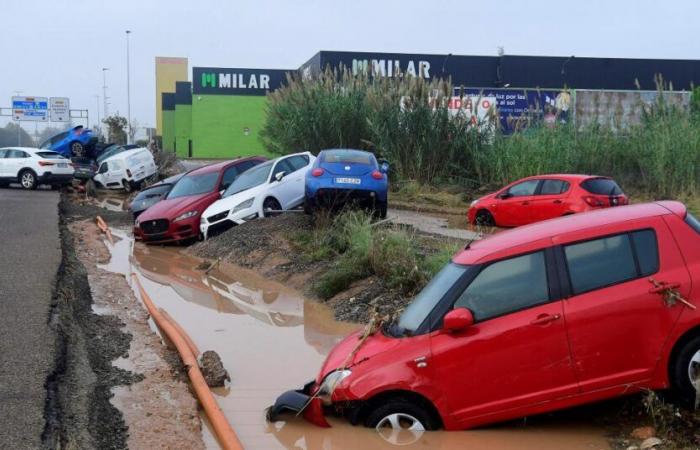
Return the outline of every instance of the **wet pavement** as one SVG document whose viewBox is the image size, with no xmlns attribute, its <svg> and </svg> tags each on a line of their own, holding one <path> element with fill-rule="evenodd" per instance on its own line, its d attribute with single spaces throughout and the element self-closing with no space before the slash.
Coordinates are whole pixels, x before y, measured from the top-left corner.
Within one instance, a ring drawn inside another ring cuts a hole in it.
<svg viewBox="0 0 700 450">
<path fill-rule="evenodd" d="M 375 430 L 352 426 L 341 420 L 332 420 L 333 428 L 322 429 L 296 418 L 273 424 L 265 422 L 265 410 L 281 392 L 297 387 L 314 378 L 326 355 L 335 344 L 359 326 L 335 321 L 331 311 L 323 305 L 303 298 L 301 294 L 278 283 L 264 279 L 254 272 L 226 264 L 218 265 L 208 273 L 195 269 L 202 260 L 184 254 L 176 247 L 148 247 L 125 238 L 114 246 L 111 262 L 104 269 L 130 276 L 135 273 L 157 306 L 166 310 L 187 332 L 201 351 L 214 350 L 220 355 L 233 380 L 226 387 L 214 390 L 217 400 L 245 448 L 369 449 L 402 447 L 409 448 L 489 448 L 493 450 L 520 449 L 609 449 L 601 429 L 567 418 L 541 420 L 534 426 L 518 423 L 478 430 L 459 432 L 435 432 L 379 435 Z M 204 438 L 208 448 L 218 448 L 215 439 L 205 426 Z"/>
</svg>

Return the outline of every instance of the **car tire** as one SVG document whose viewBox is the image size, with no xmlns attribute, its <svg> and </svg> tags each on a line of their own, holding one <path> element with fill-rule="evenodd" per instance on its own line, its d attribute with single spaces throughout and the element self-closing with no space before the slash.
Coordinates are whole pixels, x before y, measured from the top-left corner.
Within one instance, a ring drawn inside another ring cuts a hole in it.
<svg viewBox="0 0 700 450">
<path fill-rule="evenodd" d="M 274 210 L 281 210 L 282 208 L 278 201 L 274 198 L 270 197 L 265 199 L 263 203 L 263 213 L 264 217 L 270 217 L 276 215 L 276 213 L 271 213 L 267 211 Z"/>
<path fill-rule="evenodd" d="M 85 152 L 85 147 L 81 142 L 77 141 L 73 141 L 70 145 L 70 150 L 72 155 L 76 157 L 83 157 Z"/>
<path fill-rule="evenodd" d="M 384 219 L 386 218 L 387 214 L 388 207 L 387 202 L 377 202 L 374 209 L 374 214 L 375 218 Z"/>
<path fill-rule="evenodd" d="M 22 188 L 28 190 L 33 190 L 37 188 L 37 179 L 36 175 L 31 169 L 26 169 L 19 172 L 18 181 Z"/>
<path fill-rule="evenodd" d="M 680 402 L 687 406 L 694 407 L 700 399 L 700 336 L 696 336 L 692 338 L 681 347 L 672 363 L 671 372 L 671 384 L 674 392 L 678 397 Z"/>
<path fill-rule="evenodd" d="M 364 422 L 365 426 L 377 429 L 379 432 L 381 428 L 388 427 L 398 430 L 397 425 L 405 429 L 412 429 L 416 431 L 427 430 L 434 430 L 439 427 L 439 423 L 431 413 L 415 402 L 405 398 L 400 397 L 396 397 L 383 402 L 367 414 Z"/>
<path fill-rule="evenodd" d="M 480 226 L 487 226 L 491 227 L 496 226 L 495 219 L 489 211 L 485 210 L 481 210 L 477 212 L 475 219 L 475 225 Z"/>
<path fill-rule="evenodd" d="M 314 209 L 309 199 L 305 198 L 304 200 L 303 207 L 304 213 L 308 215 L 313 215 Z"/>
<path fill-rule="evenodd" d="M 131 193 L 133 189 L 133 188 L 130 182 L 126 180 L 122 180 L 122 186 L 126 193 Z"/>
</svg>

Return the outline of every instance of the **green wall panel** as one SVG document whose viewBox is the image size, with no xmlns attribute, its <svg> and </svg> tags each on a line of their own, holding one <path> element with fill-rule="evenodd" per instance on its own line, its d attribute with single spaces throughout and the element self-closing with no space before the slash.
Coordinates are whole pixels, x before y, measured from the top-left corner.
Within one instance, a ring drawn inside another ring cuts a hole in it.
<svg viewBox="0 0 700 450">
<path fill-rule="evenodd" d="M 162 124 L 163 128 L 162 133 L 162 146 L 164 150 L 169 151 L 174 151 L 175 134 L 175 110 L 162 110 Z"/>
<path fill-rule="evenodd" d="M 176 104 L 174 117 L 176 150 L 177 155 L 181 157 L 188 157 L 188 142 L 191 138 L 192 126 L 192 106 L 188 104 Z"/>
<path fill-rule="evenodd" d="M 195 94 L 192 99 L 192 123 L 193 157 L 198 158 L 231 158 L 242 156 L 262 155 L 271 156 L 264 148 L 259 135 L 265 120 L 266 96 L 258 96 L 199 95 Z"/>
</svg>

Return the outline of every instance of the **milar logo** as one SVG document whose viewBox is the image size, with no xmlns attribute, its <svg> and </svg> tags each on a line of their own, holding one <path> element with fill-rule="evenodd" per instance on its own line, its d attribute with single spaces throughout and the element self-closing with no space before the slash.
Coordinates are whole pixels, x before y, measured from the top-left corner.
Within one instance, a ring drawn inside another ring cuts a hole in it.
<svg viewBox="0 0 700 450">
<path fill-rule="evenodd" d="M 269 89 L 270 76 L 267 74 L 258 74 L 252 73 L 247 75 L 240 73 L 202 73 L 201 78 L 201 86 L 205 88 L 209 87 L 213 88 L 248 89 Z"/>
<path fill-rule="evenodd" d="M 405 65 L 399 60 L 386 60 L 382 59 L 362 60 L 352 59 L 352 71 L 353 75 L 370 73 L 372 76 L 385 77 L 392 77 L 401 76 L 405 74 L 416 77 L 430 78 L 430 63 L 427 61 L 417 61 L 409 60 Z"/>
</svg>

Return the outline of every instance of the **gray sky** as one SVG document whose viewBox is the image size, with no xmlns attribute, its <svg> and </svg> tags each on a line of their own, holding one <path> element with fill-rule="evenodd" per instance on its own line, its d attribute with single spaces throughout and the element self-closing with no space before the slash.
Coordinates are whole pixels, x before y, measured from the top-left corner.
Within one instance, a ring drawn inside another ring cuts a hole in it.
<svg viewBox="0 0 700 450">
<path fill-rule="evenodd" d="M 140 125 L 155 126 L 154 56 L 186 56 L 192 66 L 275 68 L 297 68 L 319 50 L 495 55 L 499 45 L 509 54 L 700 59 L 696 21 L 700 11 L 698 0 L 604 0 L 555 1 L 535 0 L 468 1 L 368 0 L 337 1 L 299 0 L 108 0 L 1 0 L 2 36 L 0 43 L 0 106 L 7 107 L 15 89 L 26 95 L 71 97 L 71 108 L 89 108 L 92 124 L 97 116 L 97 94 L 102 95 L 102 67 L 109 67 L 107 84 L 111 111 L 126 115 L 126 64 L 125 29 L 131 29 L 131 112 Z"/>
</svg>

